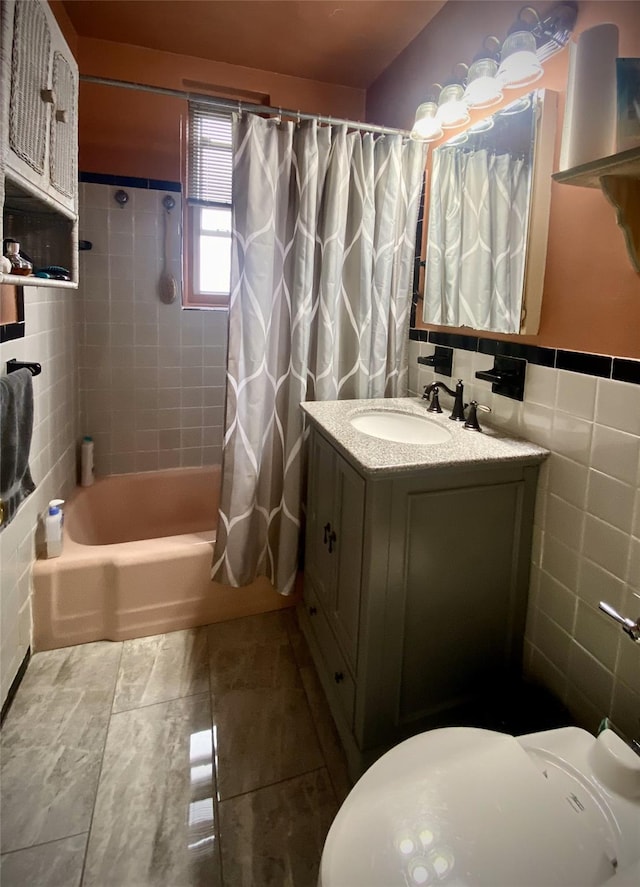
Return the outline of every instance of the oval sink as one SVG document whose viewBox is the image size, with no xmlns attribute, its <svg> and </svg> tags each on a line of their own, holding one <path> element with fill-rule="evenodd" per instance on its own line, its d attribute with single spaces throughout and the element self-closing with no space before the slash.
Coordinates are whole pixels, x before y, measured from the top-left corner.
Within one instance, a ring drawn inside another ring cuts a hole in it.
<svg viewBox="0 0 640 887">
<path fill-rule="evenodd" d="M 448 430 L 426 417 L 389 410 L 374 410 L 364 413 L 360 413 L 350 419 L 350 423 L 357 430 L 370 436 L 389 441 L 425 445 L 441 443 L 450 440 L 451 436 Z"/>
</svg>

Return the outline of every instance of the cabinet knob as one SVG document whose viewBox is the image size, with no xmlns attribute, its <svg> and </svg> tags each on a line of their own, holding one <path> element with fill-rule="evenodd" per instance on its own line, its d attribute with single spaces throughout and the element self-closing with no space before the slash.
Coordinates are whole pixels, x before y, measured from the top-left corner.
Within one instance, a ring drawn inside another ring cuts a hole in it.
<svg viewBox="0 0 640 887">
<path fill-rule="evenodd" d="M 308 612 L 310 616 L 315 616 L 317 613 L 317 609 L 315 606 L 311 606 L 308 608 Z"/>
<path fill-rule="evenodd" d="M 65 124 L 68 122 L 68 114 L 67 110 L 61 109 L 57 109 L 55 113 L 55 118 L 57 122 Z"/>
<path fill-rule="evenodd" d="M 55 104 L 55 92 L 51 89 L 41 89 L 40 93 L 42 101 L 47 104 Z"/>
<path fill-rule="evenodd" d="M 335 672 L 334 675 L 334 679 L 337 684 L 341 683 L 344 679 L 344 673 L 342 672 Z"/>
</svg>

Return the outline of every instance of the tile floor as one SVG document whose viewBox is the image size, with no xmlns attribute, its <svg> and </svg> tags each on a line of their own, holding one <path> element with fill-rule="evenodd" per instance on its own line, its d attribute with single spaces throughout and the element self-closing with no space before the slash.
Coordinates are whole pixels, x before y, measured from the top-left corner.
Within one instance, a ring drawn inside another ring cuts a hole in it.
<svg viewBox="0 0 640 887">
<path fill-rule="evenodd" d="M 1 739 L 1 882 L 4 887 L 190 887 L 197 884 L 212 887 L 315 887 L 321 849 L 330 824 L 350 785 L 340 743 L 293 611 L 288 610 L 121 643 L 103 642 L 34 654 L 4 724 Z"/>
</svg>

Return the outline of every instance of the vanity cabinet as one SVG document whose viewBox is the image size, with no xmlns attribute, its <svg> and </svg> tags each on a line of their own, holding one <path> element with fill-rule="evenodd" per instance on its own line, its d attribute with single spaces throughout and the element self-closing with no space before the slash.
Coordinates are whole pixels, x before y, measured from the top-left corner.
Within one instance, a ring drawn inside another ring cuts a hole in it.
<svg viewBox="0 0 640 887">
<path fill-rule="evenodd" d="M 77 285 L 78 138 L 77 134 L 78 68 L 47 3 L 40 0 L 3 0 L 0 12 L 2 26 L 0 52 L 1 77 L 0 104 L 2 142 L 0 155 L 3 219 L 1 235 L 18 241 L 37 267 L 59 265 L 71 272 L 72 282 L 64 282 L 35 278 L 14 278 L 10 275 L 2 275 L 5 282 L 26 285 Z"/>
<path fill-rule="evenodd" d="M 539 460 L 455 467 L 428 467 L 368 474 L 314 424 L 310 436 L 304 593 L 298 616 L 347 753 L 351 774 L 355 778 L 387 748 L 404 738 L 434 726 L 455 722 L 457 710 L 520 673 L 529 575 L 533 512 Z"/>
</svg>

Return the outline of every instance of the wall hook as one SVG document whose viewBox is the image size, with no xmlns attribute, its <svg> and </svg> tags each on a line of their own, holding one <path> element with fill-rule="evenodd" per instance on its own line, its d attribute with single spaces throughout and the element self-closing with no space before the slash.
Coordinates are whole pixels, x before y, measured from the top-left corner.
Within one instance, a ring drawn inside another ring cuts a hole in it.
<svg viewBox="0 0 640 887">
<path fill-rule="evenodd" d="M 115 192 L 114 197 L 115 201 L 120 205 L 118 206 L 124 207 L 129 200 L 129 196 L 127 192 L 121 189 Z"/>
<path fill-rule="evenodd" d="M 169 212 L 175 207 L 176 203 L 175 199 L 170 195 L 166 194 L 163 198 L 162 203 L 165 209 Z"/>
</svg>

